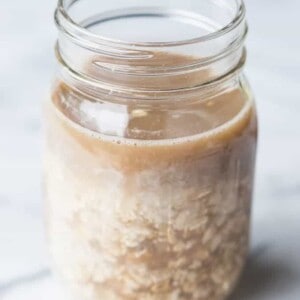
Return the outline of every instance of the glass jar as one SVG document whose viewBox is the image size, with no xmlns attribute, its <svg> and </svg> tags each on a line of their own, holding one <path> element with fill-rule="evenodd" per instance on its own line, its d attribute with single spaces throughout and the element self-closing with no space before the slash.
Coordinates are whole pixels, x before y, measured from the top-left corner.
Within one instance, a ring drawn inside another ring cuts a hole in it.
<svg viewBox="0 0 300 300">
<path fill-rule="evenodd" d="M 59 36 L 56 51 L 59 67 L 50 98 L 46 105 L 47 143 L 45 154 L 45 190 L 47 205 L 47 223 L 50 249 L 53 260 L 53 268 L 62 279 L 75 299 L 86 300 L 216 300 L 225 299 L 231 292 L 239 276 L 247 255 L 257 131 L 256 115 L 253 97 L 242 70 L 245 62 L 244 42 L 247 31 L 244 4 L 239 0 L 216 1 L 212 0 L 163 1 L 159 0 L 104 1 L 92 0 L 60 0 L 56 14 Z"/>
</svg>

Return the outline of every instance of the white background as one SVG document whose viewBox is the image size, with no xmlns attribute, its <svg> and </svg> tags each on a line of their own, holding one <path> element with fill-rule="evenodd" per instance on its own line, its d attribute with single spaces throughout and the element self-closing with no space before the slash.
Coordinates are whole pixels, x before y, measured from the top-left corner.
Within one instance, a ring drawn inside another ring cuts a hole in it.
<svg viewBox="0 0 300 300">
<path fill-rule="evenodd" d="M 248 40 L 248 56 L 247 73 L 256 95 L 260 121 L 260 141 L 257 168 L 257 179 L 253 219 L 253 234 L 252 253 L 244 276 L 235 296 L 231 300 L 300 300 L 300 294 L 300 92 L 300 0 L 247 0 L 250 34 Z M 36 0 L 20 1 L 0 0 L 0 300 L 28 299 L 33 300 L 64 299 L 61 293 L 48 271 L 47 254 L 43 229 L 43 219 L 41 185 L 41 102 L 46 96 L 55 65 L 53 50 L 56 34 L 52 19 L 52 14 L 57 1 L 51 0 Z"/>
</svg>

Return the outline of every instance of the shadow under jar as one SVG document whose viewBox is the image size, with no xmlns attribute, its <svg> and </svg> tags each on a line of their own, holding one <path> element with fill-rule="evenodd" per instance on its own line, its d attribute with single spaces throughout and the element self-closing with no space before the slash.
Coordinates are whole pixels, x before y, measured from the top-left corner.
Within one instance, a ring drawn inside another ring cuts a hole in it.
<svg viewBox="0 0 300 300">
<path fill-rule="evenodd" d="M 59 36 L 56 52 L 59 63 L 59 68 L 50 99 L 46 104 L 47 144 L 45 154 L 45 192 L 47 204 L 47 227 L 53 267 L 75 299 L 86 300 L 224 300 L 231 292 L 239 276 L 247 255 L 257 129 L 254 101 L 248 84 L 242 72 L 245 60 L 244 40 L 247 32 L 244 4 L 237 0 L 216 1 L 210 0 L 163 1 L 159 0 L 107 1 L 90 0 L 66 1 L 61 0 L 56 13 Z"/>
</svg>

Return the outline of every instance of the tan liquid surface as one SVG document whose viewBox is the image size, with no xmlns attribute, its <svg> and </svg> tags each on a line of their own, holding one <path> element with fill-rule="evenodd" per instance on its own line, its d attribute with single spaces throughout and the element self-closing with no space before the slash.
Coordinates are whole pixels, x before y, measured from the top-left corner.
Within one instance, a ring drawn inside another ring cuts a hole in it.
<svg viewBox="0 0 300 300">
<path fill-rule="evenodd" d="M 46 188 L 49 216 L 50 247 L 58 273 L 68 282 L 80 299 L 101 300 L 141 300 L 217 300 L 224 299 L 231 290 L 240 272 L 246 256 L 256 139 L 255 113 L 252 102 L 241 89 L 235 88 L 200 101 L 196 94 L 190 101 L 165 107 L 129 105 L 125 107 L 90 100 L 60 83 L 55 91 L 48 107 L 48 145 L 46 157 Z M 168 55 L 174 60 L 183 58 Z"/>
</svg>

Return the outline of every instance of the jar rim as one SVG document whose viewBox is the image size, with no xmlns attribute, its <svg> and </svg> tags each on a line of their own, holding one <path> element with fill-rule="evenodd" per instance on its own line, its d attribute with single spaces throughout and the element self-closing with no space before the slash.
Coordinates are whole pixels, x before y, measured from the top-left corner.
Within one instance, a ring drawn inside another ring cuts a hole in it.
<svg viewBox="0 0 300 300">
<path fill-rule="evenodd" d="M 246 10 L 245 5 L 243 0 L 234 0 L 236 7 L 236 12 L 230 22 L 218 29 L 214 31 L 198 37 L 180 40 L 176 41 L 158 42 L 153 41 L 149 42 L 133 42 L 120 39 L 116 39 L 92 32 L 73 19 L 68 12 L 71 6 L 79 0 L 72 0 L 70 4 L 68 4 L 68 0 L 58 0 L 58 6 L 55 12 L 55 19 L 57 26 L 70 36 L 80 38 L 93 43 L 92 44 L 121 46 L 148 47 L 170 47 L 195 44 L 205 42 L 216 39 L 234 30 L 242 23 L 245 18 Z M 179 13 L 182 11 L 174 9 L 170 11 L 173 13 Z"/>
</svg>

